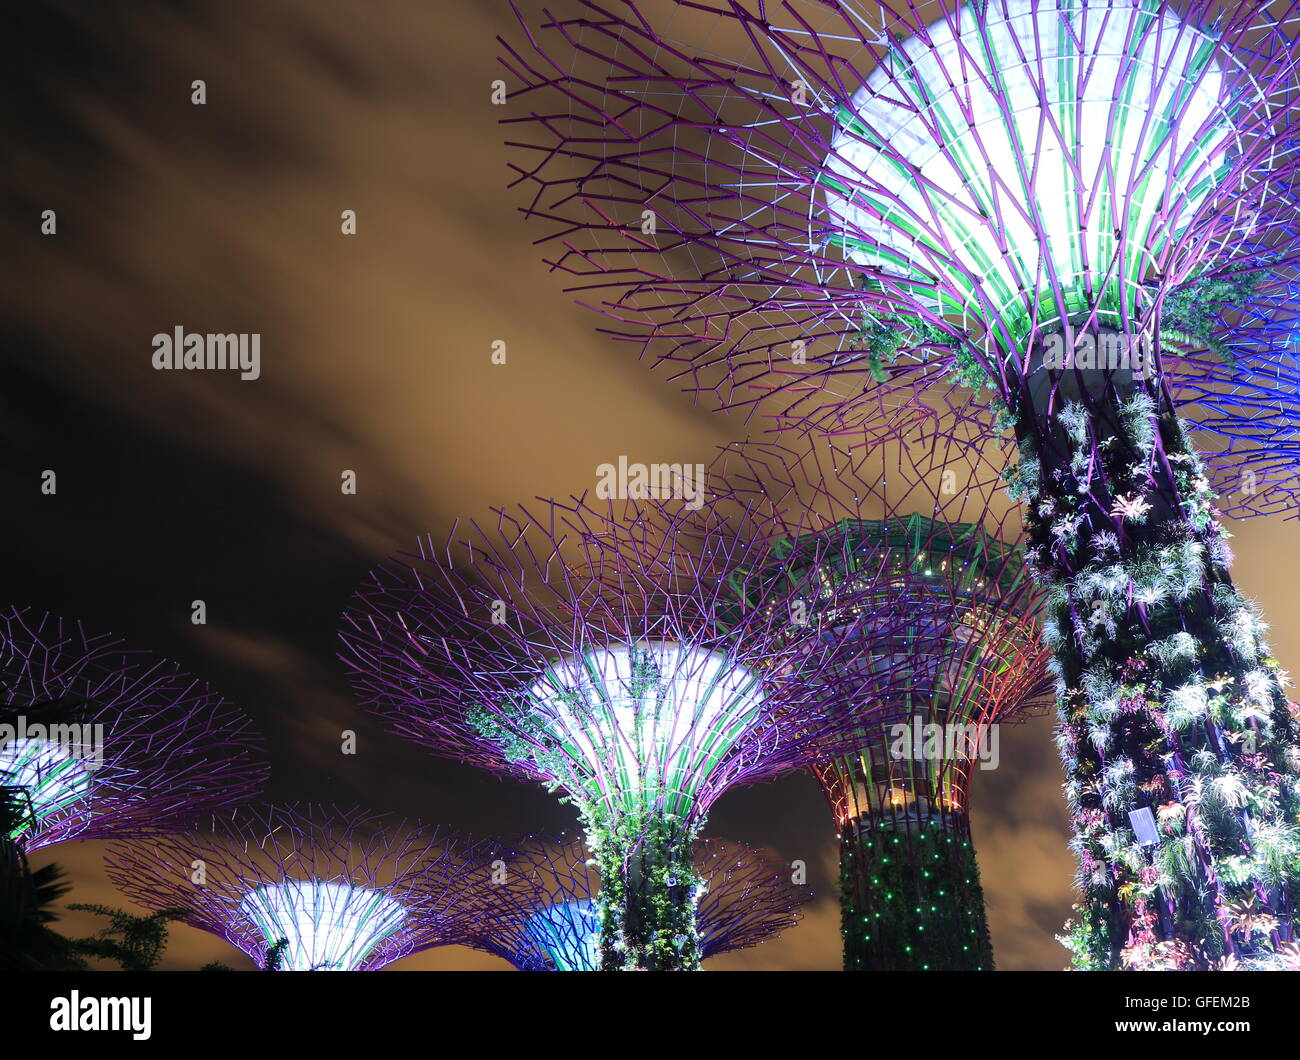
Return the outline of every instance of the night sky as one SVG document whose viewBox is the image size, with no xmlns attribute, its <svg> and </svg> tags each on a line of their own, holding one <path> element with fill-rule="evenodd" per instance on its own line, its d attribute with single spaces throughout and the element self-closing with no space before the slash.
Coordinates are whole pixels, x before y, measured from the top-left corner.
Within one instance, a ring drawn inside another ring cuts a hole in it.
<svg viewBox="0 0 1300 1060">
<path fill-rule="evenodd" d="M 272 798 L 365 804 L 488 835 L 573 828 L 572 813 L 544 791 L 441 760 L 384 733 L 354 706 L 335 653 L 335 622 L 354 588 L 383 556 L 495 505 L 590 489 L 603 461 L 708 462 L 715 446 L 753 432 L 741 420 L 711 413 L 596 333 L 597 322 L 540 263 L 536 231 L 518 217 L 489 83 L 499 75 L 494 37 L 514 26 L 505 0 L 46 4 L 7 9 L 6 58 L 20 82 L 10 108 L 5 171 L 3 457 L 8 601 L 53 611 L 176 660 L 220 689 L 263 728 L 273 752 Z M 1001 769 L 976 775 L 974 828 L 1000 967 L 1060 969 L 1068 955 L 1052 938 L 1069 911 L 1072 864 L 1049 720 L 1003 731 Z M 709 962 L 713 968 L 838 968 L 838 910 L 831 887 L 836 848 L 831 814 L 809 774 L 724 795 L 705 833 L 760 845 L 808 862 L 819 898 L 799 927 L 760 947 Z M 1295 521 L 1234 523 L 1240 586 L 1263 604 L 1282 665 L 1300 658 L 1300 538 Z M 179 325 L 196 332 L 260 332 L 262 377 L 153 370 L 151 336 Z M 77 885 L 69 900 L 124 904 L 102 876 L 99 843 L 69 843 L 36 856 L 67 867 Z M 189 969 L 211 959 L 250 966 L 219 939 L 179 926 L 164 966 Z M 503 962 L 461 948 L 417 954 L 394 968 L 505 968 Z M 357 211 L 358 235 L 340 235 L 340 211 Z M 342 731 L 359 733 L 359 754 L 339 754 Z M 57 236 L 40 235 L 40 212 L 57 211 Z M 344 469 L 357 471 L 358 496 L 339 492 Z M 43 470 L 57 471 L 57 496 L 40 494 Z M 207 105 L 190 103 L 192 80 L 207 81 Z M 208 625 L 190 624 L 194 599 L 207 602 Z M 507 342 L 507 365 L 490 363 L 493 341 Z M 78 934 L 94 922 L 69 915 L 64 928 Z"/>
</svg>

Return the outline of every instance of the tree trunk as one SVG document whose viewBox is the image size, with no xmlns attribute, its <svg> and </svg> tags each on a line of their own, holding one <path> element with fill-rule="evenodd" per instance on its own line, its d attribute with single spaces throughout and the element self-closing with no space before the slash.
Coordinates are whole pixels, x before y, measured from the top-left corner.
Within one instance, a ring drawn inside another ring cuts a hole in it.
<svg viewBox="0 0 1300 1060">
<path fill-rule="evenodd" d="M 1082 898 L 1065 941 L 1081 968 L 1188 969 L 1295 966 L 1291 935 L 1291 895 L 1296 883 L 1300 729 L 1261 635 L 1265 628 L 1229 577 L 1230 555 L 1203 467 L 1158 380 L 1112 366 L 1047 368 L 1040 350 L 1015 404 L 1021 462 L 1007 473 L 1011 494 L 1025 502 L 1030 564 L 1051 591 L 1043 632 L 1055 656 L 1060 712 L 1059 734 Z"/>
<path fill-rule="evenodd" d="M 905 826 L 882 820 L 850 821 L 842 826 L 840 859 L 842 927 L 845 971 L 993 970 L 993 955 L 974 850 L 964 816 L 943 821 L 913 822 Z"/>
<path fill-rule="evenodd" d="M 663 971 L 700 969 L 701 955 L 696 919 L 698 880 L 692 868 L 693 831 L 674 820 L 653 817 L 643 831 L 626 822 L 603 833 L 594 830 L 592 846 L 602 881 L 598 899 L 601 930 L 601 968 L 606 971 L 637 970 Z"/>
</svg>

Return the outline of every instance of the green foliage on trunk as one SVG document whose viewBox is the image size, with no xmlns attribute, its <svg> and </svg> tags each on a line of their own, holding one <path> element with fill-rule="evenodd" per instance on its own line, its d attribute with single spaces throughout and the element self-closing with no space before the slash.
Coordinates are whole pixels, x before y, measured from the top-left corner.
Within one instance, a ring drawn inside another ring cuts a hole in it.
<svg viewBox="0 0 1300 1060">
<path fill-rule="evenodd" d="M 696 918 L 700 881 L 692 866 L 693 830 L 674 821 L 656 817 L 643 821 L 624 817 L 615 828 L 590 827 L 589 842 L 602 880 L 597 899 L 601 933 L 601 968 L 607 971 L 632 970 L 697 970 L 702 960 Z"/>
<path fill-rule="evenodd" d="M 1231 367 L 1234 363 L 1232 352 L 1223 338 L 1221 315 L 1224 308 L 1244 305 L 1262 281 L 1260 274 L 1250 273 L 1227 278 L 1202 277 L 1183 284 L 1168 293 L 1162 303 L 1161 332 L 1183 333 L 1172 336 L 1181 339 L 1184 335 L 1196 344 L 1206 347 L 1219 356 Z"/>
<path fill-rule="evenodd" d="M 1079 868 L 1080 903 L 1062 938 L 1079 968 L 1149 969 L 1300 968 L 1300 947 L 1288 939 L 1300 874 L 1300 725 L 1262 636 L 1266 626 L 1233 586 L 1228 570 L 1230 557 L 1203 466 L 1162 391 L 1147 383 L 1120 384 L 1109 378 L 1080 401 L 1061 405 L 1049 423 L 1026 409 L 1019 425 L 1024 471 L 1010 476 L 1025 504 L 1029 563 L 1050 590 L 1042 636 L 1053 651 L 1059 698 L 1059 737 Z M 1196 305 L 1223 294 L 1206 284 Z M 1140 840 L 1136 822 L 1149 823 L 1155 836 Z"/>
</svg>

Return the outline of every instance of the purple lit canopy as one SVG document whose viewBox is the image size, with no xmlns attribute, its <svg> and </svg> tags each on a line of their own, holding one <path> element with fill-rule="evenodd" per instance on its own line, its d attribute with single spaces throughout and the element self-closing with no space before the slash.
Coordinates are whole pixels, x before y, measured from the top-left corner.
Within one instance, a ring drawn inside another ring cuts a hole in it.
<svg viewBox="0 0 1300 1060">
<path fill-rule="evenodd" d="M 144 834 L 248 800 L 264 785 L 268 773 L 261 740 L 244 715 L 197 679 L 146 652 L 125 648 L 115 636 L 88 634 L 79 624 L 16 606 L 0 614 L 0 783 L 22 789 L 30 823 L 17 837 L 29 852 L 67 840 Z"/>
</svg>

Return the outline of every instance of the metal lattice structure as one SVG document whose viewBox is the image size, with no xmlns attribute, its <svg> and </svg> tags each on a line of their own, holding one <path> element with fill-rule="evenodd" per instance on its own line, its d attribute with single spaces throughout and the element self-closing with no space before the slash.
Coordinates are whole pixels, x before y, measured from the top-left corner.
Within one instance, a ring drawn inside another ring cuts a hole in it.
<svg viewBox="0 0 1300 1060">
<path fill-rule="evenodd" d="M 1243 304 L 1222 312 L 1215 323 L 1221 349 L 1186 352 L 1173 390 L 1178 412 L 1200 447 L 1221 511 L 1236 518 L 1285 512 L 1294 518 L 1300 510 L 1300 411 L 1296 407 L 1300 391 L 1300 278 L 1293 269 L 1283 268 L 1257 287 Z"/>
<path fill-rule="evenodd" d="M 28 853 L 63 841 L 146 834 L 250 799 L 266 784 L 267 768 L 262 741 L 245 716 L 201 682 L 179 668 L 142 651 L 127 649 L 116 636 L 89 634 L 81 625 L 27 608 L 13 607 L 0 614 L 0 784 L 19 789 L 27 810 L 25 827 L 13 837 Z"/>
<path fill-rule="evenodd" d="M 867 611 L 864 586 L 827 587 L 813 570 L 785 571 L 754 513 L 727 496 L 684 506 L 653 502 L 540 503 L 532 510 L 500 511 L 498 525 L 458 528 L 441 548 L 430 541 L 375 572 L 354 598 L 343 623 L 344 656 L 361 702 L 395 730 L 438 753 L 559 789 L 579 812 L 601 866 L 604 967 L 692 967 L 699 962 L 691 900 L 690 847 L 712 804 L 729 787 L 799 768 L 838 745 L 860 721 L 855 708 L 887 674 L 853 667 L 846 642 L 801 619 L 792 601 L 815 601 L 866 640 L 889 636 L 891 616 Z"/>
<path fill-rule="evenodd" d="M 676 365 L 691 389 L 774 415 L 776 426 L 935 446 L 948 439 L 993 448 L 1010 432 L 1019 457 L 1007 470 L 1009 494 L 1024 502 L 1028 565 L 1051 598 L 1043 635 L 1052 649 L 1082 902 L 1064 940 L 1081 968 L 1262 968 L 1296 963 L 1291 897 L 1300 885 L 1300 733 L 1257 614 L 1233 587 L 1216 491 L 1250 471 L 1256 488 L 1226 500 L 1240 515 L 1278 509 L 1294 502 L 1294 454 L 1272 444 L 1291 418 L 1289 343 L 1271 341 L 1268 326 L 1297 266 L 1300 10 L 1295 3 L 1222 5 L 1208 0 L 999 0 L 876 8 L 849 0 L 725 0 L 655 4 L 584 0 L 572 18 L 548 16 L 502 59 L 513 80 L 516 184 L 531 191 L 525 213 L 548 224 L 553 267 L 573 273 L 584 297 L 616 322 L 610 332 L 656 361 Z M 1188 427 L 1209 428 L 1209 451 L 1194 449 Z"/>
<path fill-rule="evenodd" d="M 501 957 L 520 970 L 594 971 L 600 969 L 599 874 L 582 838 L 558 838 L 553 840 L 535 839 L 521 845 L 523 853 L 507 866 L 505 883 L 492 891 L 492 913 L 483 920 L 488 929 L 473 945 Z M 768 853 L 719 839 L 699 839 L 693 846 L 693 863 L 702 891 L 695 911 L 701 958 L 756 946 L 799 922 L 801 908 L 813 899 L 810 889 L 792 882 L 792 868 Z"/>
<path fill-rule="evenodd" d="M 245 953 L 262 969 L 271 961 L 274 970 L 377 970 L 411 954 L 434 946 L 463 944 L 475 929 L 494 860 L 503 856 L 501 849 L 387 814 L 302 805 L 247 808 L 213 820 L 202 828 L 111 844 L 105 860 L 109 879 L 130 898 L 151 911 L 186 910 L 183 922 L 220 937 Z"/>
<path fill-rule="evenodd" d="M 792 548 L 785 562 L 793 566 L 806 542 L 820 545 L 822 576 L 835 583 L 854 578 L 861 558 L 884 566 L 889 575 L 877 579 L 879 608 L 894 608 L 900 619 L 897 640 L 867 648 L 907 663 L 878 694 L 890 699 L 875 725 L 865 718 L 858 747 L 813 766 L 833 809 L 841 842 L 841 897 L 846 970 L 991 969 L 992 956 L 970 830 L 970 786 L 974 770 L 993 762 L 998 726 L 1047 710 L 1052 698 L 1048 656 L 1035 625 L 1043 597 L 1024 569 L 1018 510 L 998 503 L 998 477 L 973 451 L 960 447 L 885 450 L 840 439 L 796 451 L 775 443 L 744 443 L 725 448 L 713 467 L 742 496 L 766 499 Z"/>
<path fill-rule="evenodd" d="M 1267 385 L 1269 366 L 1223 356 L 1249 289 L 1253 315 L 1267 310 L 1294 264 L 1295 182 L 1296 4 L 1263 15 L 1254 2 L 1225 13 L 1208 0 L 1173 8 L 1082 0 L 1001 0 L 966 6 L 792 0 L 779 5 L 731 0 L 700 4 L 574 0 L 502 47 L 517 116 L 506 119 L 515 176 L 552 268 L 572 276 L 579 299 L 609 319 L 604 331 L 721 408 L 747 409 L 776 428 L 915 439 L 938 431 L 1004 445 L 1009 423 L 990 410 L 989 389 L 1014 409 L 1026 396 L 1035 338 L 1068 325 L 1070 342 L 1101 329 L 1150 334 L 1167 398 L 1191 425 L 1237 441 L 1221 466 L 1211 444 L 1208 472 L 1234 515 L 1296 510 L 1296 453 L 1279 460 L 1272 427 L 1239 397 Z M 1238 287 L 1191 315 L 1161 314 L 1166 295 L 1227 278 Z M 1300 411 L 1294 391 L 1278 386 L 1267 397 L 1290 416 Z M 1249 492 L 1235 496 L 1243 469 L 1254 476 Z M 1143 121 L 1151 99 L 1163 110 L 1158 121 Z M 1227 308 L 1226 319 L 1202 320 L 1208 308 Z M 1045 95 L 1060 111 L 1033 105 Z"/>
</svg>

